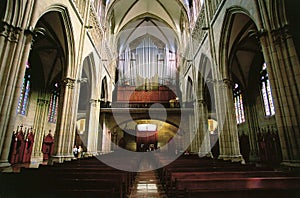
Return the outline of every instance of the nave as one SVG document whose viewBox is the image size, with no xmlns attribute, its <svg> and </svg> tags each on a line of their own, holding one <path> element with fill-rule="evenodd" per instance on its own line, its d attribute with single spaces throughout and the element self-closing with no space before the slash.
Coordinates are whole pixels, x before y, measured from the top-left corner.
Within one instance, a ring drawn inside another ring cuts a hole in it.
<svg viewBox="0 0 300 198">
<path fill-rule="evenodd" d="M 138 157 L 134 159 L 127 156 L 121 156 L 115 153 L 110 154 L 106 154 L 98 158 L 97 157 L 83 158 L 63 163 L 56 163 L 52 165 L 40 165 L 37 169 L 29 168 L 21 168 L 20 172 L 16 173 L 2 173 L 0 176 L 1 187 L 0 185 L 1 198 L 22 197 L 74 197 L 118 197 L 122 198 L 157 197 L 199 197 L 206 196 L 219 198 L 220 197 L 271 197 L 298 197 L 300 194 L 300 177 L 299 173 L 289 171 L 267 166 L 259 167 L 252 165 L 243 165 L 236 163 L 209 158 L 201 158 L 197 155 L 182 155 L 168 165 L 152 171 L 150 166 L 154 167 L 159 163 L 164 164 L 169 163 L 172 156 L 166 153 L 157 153 L 153 152 L 153 159 L 143 157 L 143 153 Z M 133 172 L 120 170 L 111 167 L 104 163 L 120 162 L 124 158 L 128 158 L 127 164 L 122 164 L 123 168 L 132 168 Z"/>
</svg>

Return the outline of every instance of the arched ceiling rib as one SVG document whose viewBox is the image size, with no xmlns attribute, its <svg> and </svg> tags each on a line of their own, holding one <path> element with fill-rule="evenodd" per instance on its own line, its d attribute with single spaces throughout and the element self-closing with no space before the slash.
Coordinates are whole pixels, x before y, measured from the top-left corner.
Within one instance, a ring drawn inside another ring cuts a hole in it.
<svg viewBox="0 0 300 198">
<path fill-rule="evenodd" d="M 40 61 L 36 62 L 35 65 L 39 65 L 41 72 L 35 75 L 39 78 L 43 78 L 44 82 L 39 81 L 39 85 L 45 88 L 48 88 L 61 79 L 65 70 L 64 64 L 66 66 L 67 58 L 67 45 L 65 40 L 66 36 L 63 27 L 64 27 L 62 18 L 58 13 L 54 12 L 47 12 L 38 22 L 36 27 L 44 29 L 44 33 L 37 36 L 34 40 L 34 44 L 32 49 L 31 56 Z"/>
<path fill-rule="evenodd" d="M 250 71 L 253 64 L 257 62 L 256 59 L 259 58 L 259 54 L 261 53 L 258 40 L 255 36 L 249 33 L 257 31 L 255 25 L 251 19 L 247 16 L 243 14 L 236 14 L 233 23 L 231 30 L 231 34 L 230 38 L 228 54 L 231 67 L 232 74 L 234 75 L 235 79 L 239 81 L 243 87 L 247 87 L 250 77 Z"/>
<path fill-rule="evenodd" d="M 119 0 L 115 0 L 110 4 L 107 14 L 109 20 L 114 20 L 112 24 L 116 24 L 115 28 L 113 33 L 116 34 L 125 26 L 137 16 L 141 15 L 145 13 L 148 13 L 162 19 L 171 27 L 176 31 L 180 31 L 180 23 L 183 18 L 188 19 L 187 13 L 181 1 L 179 0 L 129 0 L 123 1 Z M 113 19 L 110 17 L 113 16 Z"/>
<path fill-rule="evenodd" d="M 184 6 L 181 0 L 128 0 L 124 1 L 116 0 L 110 3 L 107 14 L 107 18 L 111 26 L 111 32 L 117 40 L 115 41 L 118 43 L 117 47 L 119 51 L 131 45 L 131 42 L 136 42 L 136 39 L 150 34 L 153 38 L 155 37 L 162 41 L 166 47 L 173 51 L 177 50 L 183 29 L 188 23 L 188 17 Z"/>
<path fill-rule="evenodd" d="M 134 22 L 130 23 L 126 29 L 120 34 L 118 38 L 119 46 L 120 51 L 125 48 L 128 43 L 131 47 L 132 46 L 134 45 L 130 42 L 133 42 L 138 38 L 142 37 L 146 35 L 151 35 L 153 39 L 154 41 L 155 39 L 154 37 L 163 42 L 165 46 L 161 46 L 163 49 L 166 45 L 169 49 L 175 50 L 177 46 L 173 44 L 177 41 L 177 39 L 174 32 L 171 28 L 167 27 L 166 27 L 164 23 L 156 20 L 155 19 L 146 17 L 147 18 L 142 18 L 137 20 Z"/>
</svg>

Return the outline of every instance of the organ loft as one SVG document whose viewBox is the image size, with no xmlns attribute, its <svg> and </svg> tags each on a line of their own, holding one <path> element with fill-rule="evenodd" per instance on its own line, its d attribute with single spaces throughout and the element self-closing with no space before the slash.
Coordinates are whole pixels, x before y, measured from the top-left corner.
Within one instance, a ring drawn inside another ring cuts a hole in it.
<svg viewBox="0 0 300 198">
<path fill-rule="evenodd" d="M 293 0 L 253 0 L 249 1 L 227 0 L 59 0 L 46 1 L 22 0 L 0 0 L 0 182 L 0 197 L 46 196 L 64 197 L 197 197 L 205 195 L 215 197 L 256 196 L 293 197 L 300 194 L 300 65 L 299 61 L 300 45 L 300 30 L 297 23 L 299 16 L 296 4 Z"/>
</svg>

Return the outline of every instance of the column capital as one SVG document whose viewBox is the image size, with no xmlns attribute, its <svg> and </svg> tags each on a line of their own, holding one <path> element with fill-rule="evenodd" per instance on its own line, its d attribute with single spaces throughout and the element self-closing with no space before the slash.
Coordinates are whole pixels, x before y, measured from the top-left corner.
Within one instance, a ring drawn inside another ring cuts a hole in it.
<svg viewBox="0 0 300 198">
<path fill-rule="evenodd" d="M 40 105 L 45 105 L 46 103 L 46 106 L 49 102 L 50 101 L 45 99 L 39 98 L 37 100 L 37 104 Z"/>
<path fill-rule="evenodd" d="M 234 84 L 232 80 L 228 79 L 224 78 L 226 79 L 221 80 L 222 85 L 226 87 L 232 88 Z"/>
<path fill-rule="evenodd" d="M 272 30 L 271 34 L 272 32 L 273 42 L 276 44 L 282 43 L 280 42 L 285 41 L 288 39 L 292 37 L 290 32 L 290 28 L 286 25 L 285 26 L 277 28 L 277 29 Z"/>
<path fill-rule="evenodd" d="M 18 42 L 20 35 L 20 34 L 22 30 L 20 27 L 16 27 L 9 24 L 5 22 L 2 22 L 2 25 L 3 29 L 0 33 L 0 35 L 5 37 L 8 40 L 12 42 Z"/>
<path fill-rule="evenodd" d="M 97 99 L 90 99 L 89 101 L 90 103 L 94 103 L 101 102 Z"/>
<path fill-rule="evenodd" d="M 100 100 L 96 99 L 90 99 L 89 102 L 92 106 L 96 107 L 100 105 Z"/>
<path fill-rule="evenodd" d="M 62 80 L 62 81 L 65 86 L 71 89 L 73 89 L 75 84 L 75 79 L 69 78 L 68 77 Z"/>
<path fill-rule="evenodd" d="M 12 28 L 9 34 L 8 39 L 9 41 L 14 42 L 18 42 L 19 40 L 21 29 L 19 28 Z"/>
<path fill-rule="evenodd" d="M 2 30 L 0 33 L 0 36 L 2 36 L 6 38 L 10 35 L 9 34 L 10 29 L 8 24 L 4 22 L 2 22 L 2 25 L 1 25 L 3 29 Z"/>
<path fill-rule="evenodd" d="M 198 99 L 196 100 L 197 104 L 200 104 L 205 105 L 206 103 L 207 102 L 203 99 Z"/>
</svg>

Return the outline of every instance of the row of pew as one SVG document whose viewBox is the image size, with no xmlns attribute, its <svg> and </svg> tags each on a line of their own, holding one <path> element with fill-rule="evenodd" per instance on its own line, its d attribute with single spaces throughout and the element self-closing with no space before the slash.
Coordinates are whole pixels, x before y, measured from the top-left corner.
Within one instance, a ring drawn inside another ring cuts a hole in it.
<svg viewBox="0 0 300 198">
<path fill-rule="evenodd" d="M 163 186 L 168 197 L 190 197 L 188 198 L 207 196 L 211 198 L 227 198 L 244 197 L 248 198 L 253 197 L 271 197 L 275 198 L 288 197 L 300 197 L 300 175 L 294 172 L 279 170 L 275 170 L 270 167 L 257 167 L 254 165 L 244 165 L 227 161 L 211 159 L 212 158 L 201 158 L 197 155 L 181 155 L 178 159 L 158 170 L 158 173 Z M 168 160 L 168 156 L 159 155 L 158 160 L 162 163 Z"/>
<path fill-rule="evenodd" d="M 135 172 L 126 171 L 113 168 L 104 163 L 95 157 L 85 159 L 85 158 L 62 163 L 58 163 L 53 165 L 40 165 L 38 169 L 26 168 L 22 169 L 20 173 L 1 173 L 0 178 L 0 198 L 23 197 L 34 197 L 48 198 L 66 197 L 79 198 L 83 197 L 87 198 L 92 197 L 123 198 L 128 197 L 135 178 Z M 139 163 L 128 161 L 128 166 L 133 166 L 133 167 Z"/>
</svg>

